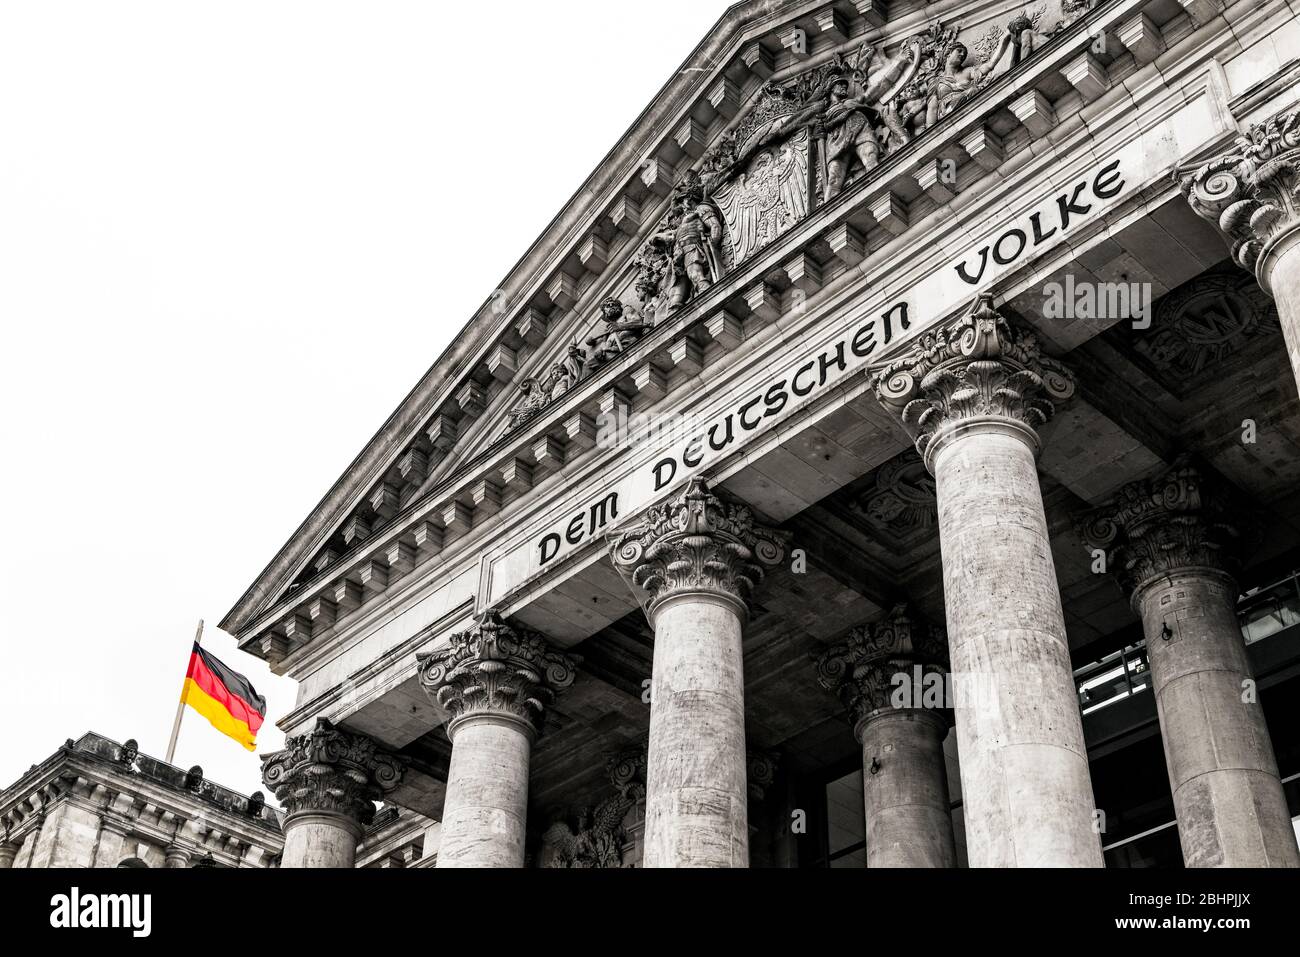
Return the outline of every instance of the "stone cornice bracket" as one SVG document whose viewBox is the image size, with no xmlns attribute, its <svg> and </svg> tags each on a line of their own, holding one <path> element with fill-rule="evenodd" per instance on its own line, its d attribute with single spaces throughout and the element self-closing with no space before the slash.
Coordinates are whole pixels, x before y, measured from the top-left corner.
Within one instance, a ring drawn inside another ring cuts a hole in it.
<svg viewBox="0 0 1300 957">
<path fill-rule="evenodd" d="M 305 812 L 342 814 L 360 825 L 366 825 L 374 815 L 374 802 L 399 785 L 405 769 L 404 759 L 380 749 L 371 738 L 336 728 L 328 719 L 320 717 L 312 730 L 286 739 L 285 749 L 263 757 L 263 781 L 273 792 L 289 815 Z"/>
<path fill-rule="evenodd" d="M 530 629 L 505 622 L 495 610 L 488 609 L 471 630 L 453 634 L 449 645 L 440 651 L 418 654 L 420 684 L 438 705 L 449 712 L 448 734 L 451 738 L 464 720 L 474 717 L 494 716 L 525 725 L 529 734 L 535 737 L 542 729 L 545 709 L 552 704 L 558 692 L 574 683 L 579 658 L 556 650 L 544 636 Z"/>
<path fill-rule="evenodd" d="M 1230 151 L 1190 172 L 1176 169 L 1174 175 L 1194 212 L 1216 225 L 1232 243 L 1232 258 L 1242 267 L 1255 273 L 1262 287 L 1271 294 L 1268 252 L 1300 224 L 1300 112 L 1292 110 L 1250 127 L 1246 133 L 1238 137 Z"/>
<path fill-rule="evenodd" d="M 725 502 L 711 491 L 707 480 L 698 477 L 691 480 L 679 498 L 650 508 L 641 523 L 608 535 L 615 568 L 628 579 L 651 620 L 656 610 L 666 601 L 677 596 L 700 593 L 723 597 L 739 608 L 743 618 L 748 612 L 748 602 L 767 569 L 778 565 L 785 556 L 790 537 L 789 533 L 754 524 L 752 511 L 747 505 Z"/>
<path fill-rule="evenodd" d="M 883 406 L 902 421 L 931 473 L 933 458 L 943 441 L 971 427 L 994 423 L 1012 427 L 1038 449 L 1037 428 L 1052 418 L 1057 403 L 1066 401 L 1075 393 L 1074 377 L 1062 363 L 1042 353 L 1037 336 L 1012 325 L 993 308 L 991 295 L 982 293 L 967 316 L 920 336 L 903 356 L 871 373 L 873 389 Z"/>
<path fill-rule="evenodd" d="M 1108 504 L 1079 516 L 1077 525 L 1080 535 L 1090 547 L 1107 550 L 1107 567 L 1117 576 L 1136 607 L 1145 586 L 1171 573 L 1190 568 L 1207 568 L 1236 576 L 1241 556 L 1254 529 L 1247 509 L 1242 508 L 1237 496 L 1227 485 L 1198 469 L 1184 457 L 1161 476 L 1128 484 Z"/>
<path fill-rule="evenodd" d="M 948 666 L 946 635 L 944 631 L 912 617 L 906 605 L 900 604 L 879 622 L 854 628 L 844 641 L 814 656 L 817 680 L 824 689 L 838 695 L 853 718 L 855 734 L 861 737 L 862 729 L 868 719 L 880 713 L 899 709 L 893 699 L 896 687 L 894 675 L 905 674 L 913 685 L 917 667 L 922 677 L 947 674 Z M 926 707 L 922 687 L 912 687 L 906 702 L 910 710 Z M 934 710 L 950 723 L 951 716 L 942 700 Z"/>
</svg>

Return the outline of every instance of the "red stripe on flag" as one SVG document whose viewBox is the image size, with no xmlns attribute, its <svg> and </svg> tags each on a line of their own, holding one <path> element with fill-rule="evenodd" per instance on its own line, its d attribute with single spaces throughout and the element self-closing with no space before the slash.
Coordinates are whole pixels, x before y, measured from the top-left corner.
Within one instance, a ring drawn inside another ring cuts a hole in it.
<svg viewBox="0 0 1300 957">
<path fill-rule="evenodd" d="M 263 721 L 263 716 L 251 705 L 228 688 L 208 667 L 201 655 L 194 653 L 191 658 L 186 677 L 191 678 L 200 689 L 225 708 L 236 720 L 244 722 L 251 732 L 255 736 Z"/>
</svg>

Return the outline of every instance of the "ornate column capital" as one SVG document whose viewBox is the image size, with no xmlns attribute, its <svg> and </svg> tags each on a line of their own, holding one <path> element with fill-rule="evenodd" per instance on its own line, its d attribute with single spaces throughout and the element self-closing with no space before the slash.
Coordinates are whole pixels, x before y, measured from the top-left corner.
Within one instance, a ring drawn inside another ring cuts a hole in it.
<svg viewBox="0 0 1300 957">
<path fill-rule="evenodd" d="M 1012 325 L 992 307 L 992 296 L 983 293 L 967 316 L 919 337 L 909 351 L 873 375 L 872 384 L 880 403 L 903 422 L 929 469 L 933 472 L 933 457 L 942 439 L 979 424 L 1010 425 L 1037 446 L 1036 429 L 1053 417 L 1056 403 L 1071 398 L 1075 387 L 1072 374 L 1058 361 L 1042 353 L 1037 336 Z"/>
<path fill-rule="evenodd" d="M 374 802 L 397 786 L 405 770 L 405 762 L 399 757 L 382 750 L 368 737 L 336 728 L 328 719 L 321 717 L 311 731 L 286 738 L 284 750 L 263 756 L 263 781 L 273 792 L 289 815 L 305 812 L 341 814 L 364 826 L 374 817 Z"/>
<path fill-rule="evenodd" d="M 790 534 L 755 524 L 750 507 L 725 502 L 711 491 L 705 479 L 695 477 L 677 499 L 650 508 L 641 523 L 609 535 L 614 566 L 630 580 L 634 589 L 648 598 L 645 607 L 650 616 L 664 601 L 682 594 L 707 593 L 726 597 L 745 611 L 754 590 L 768 568 L 779 565 L 785 554 Z"/>
<path fill-rule="evenodd" d="M 1089 546 L 1107 550 L 1108 566 L 1135 602 L 1146 584 L 1180 569 L 1209 568 L 1234 576 L 1238 570 L 1243 543 L 1242 529 L 1237 523 L 1246 512 L 1234 503 L 1235 495 L 1226 484 L 1199 470 L 1184 458 L 1161 476 L 1125 485 L 1111 502 L 1078 517 L 1079 534 Z"/>
<path fill-rule="evenodd" d="M 494 609 L 484 613 L 472 629 L 451 635 L 450 645 L 439 651 L 419 654 L 419 680 L 428 695 L 451 715 L 447 732 L 450 738 L 465 719 L 490 715 L 524 724 L 531 736 L 541 732 L 545 709 L 554 701 L 557 692 L 573 684 L 579 658 L 557 651 L 543 635 L 530 629 L 505 622 Z"/>
<path fill-rule="evenodd" d="M 898 605 L 881 621 L 853 629 L 845 641 L 829 648 L 814 658 L 818 682 L 825 689 L 837 694 L 853 717 L 855 734 L 860 738 L 867 720 L 880 713 L 901 710 L 893 697 L 898 689 L 905 693 L 906 709 L 939 711 L 948 719 L 944 690 L 948 667 L 945 631 L 912 618 L 906 605 Z M 935 683 L 940 690 L 938 702 L 927 701 L 925 679 L 932 675 L 937 676 Z M 907 685 L 899 689 L 893 679 L 901 673 L 907 676 Z"/>
<path fill-rule="evenodd" d="M 637 745 L 623 750 L 611 757 L 606 763 L 605 770 L 610 781 L 621 796 L 631 804 L 646 798 L 647 761 L 647 749 L 645 745 Z"/>
<path fill-rule="evenodd" d="M 746 750 L 746 777 L 748 792 L 751 799 L 761 801 L 775 781 L 777 768 L 781 757 L 776 753 L 753 748 Z"/>
<path fill-rule="evenodd" d="M 1192 170 L 1175 170 L 1174 175 L 1194 211 L 1217 226 L 1233 244 L 1232 257 L 1242 267 L 1255 272 L 1262 286 L 1270 293 L 1266 254 L 1272 245 L 1300 224 L 1300 111 L 1292 110 L 1250 127 L 1226 153 Z"/>
</svg>

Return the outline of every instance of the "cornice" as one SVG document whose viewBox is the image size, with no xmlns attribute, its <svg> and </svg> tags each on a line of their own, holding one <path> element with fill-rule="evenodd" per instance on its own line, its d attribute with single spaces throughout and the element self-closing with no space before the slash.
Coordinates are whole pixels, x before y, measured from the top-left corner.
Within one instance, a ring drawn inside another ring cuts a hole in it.
<svg viewBox="0 0 1300 957">
<path fill-rule="evenodd" d="M 665 142 L 709 91 L 736 73 L 742 52 L 756 44 L 772 44 L 774 27 L 828 6 L 825 2 L 789 3 L 776 0 L 754 0 L 729 9 L 519 263 L 501 288 L 506 298 L 524 303 L 546 281 L 547 265 L 559 257 L 544 255 L 549 250 L 563 250 L 562 257 L 571 254 L 574 243 L 603 219 L 615 195 L 634 177 L 645 155 L 663 156 Z M 323 544 L 343 510 L 352 508 L 399 454 L 413 426 L 450 400 L 472 355 L 486 355 L 503 331 L 517 320 L 517 314 L 504 319 L 493 311 L 496 299 L 484 306 L 420 382 L 220 623 L 223 629 L 241 635 L 262 606 L 292 579 Z M 919 8 L 885 25 L 873 0 L 856 0 L 851 5 L 859 15 L 847 40 L 858 42 L 867 37 L 892 37 L 913 29 L 937 15 L 950 17 L 957 12 L 972 19 L 1013 4 L 1003 2 L 971 4 L 954 1 Z M 474 343 L 489 343 L 476 353 L 470 350 Z"/>
<path fill-rule="evenodd" d="M 606 402 L 632 399 L 617 388 L 639 365 L 726 308 L 728 301 L 798 255 L 798 250 L 823 237 L 828 230 L 900 178 L 914 175 L 926 158 L 940 155 L 944 149 L 983 127 L 986 115 L 1044 75 L 1060 71 L 1062 63 L 1079 56 L 1079 46 L 1094 31 L 1127 21 L 1144 5 L 1138 0 L 1120 0 L 1098 9 L 1090 19 L 1072 25 L 1063 39 L 989 86 L 978 98 L 885 162 L 872 177 L 863 180 L 796 228 L 645 338 L 633 353 L 611 365 L 536 420 L 528 430 L 502 438 L 460 468 L 457 473 L 414 500 L 353 558 L 350 565 L 337 565 L 295 593 L 292 602 L 280 602 L 244 626 L 240 646 L 248 648 L 259 635 L 305 598 L 408 534 L 411 526 L 434 514 L 443 502 L 461 499 L 478 480 L 473 477 L 540 439 L 569 419 Z M 818 299 L 849 282 L 860 282 L 869 265 L 877 265 L 880 252 L 916 241 L 906 231 L 819 290 Z M 528 509 L 525 500 L 541 501 L 541 493 L 558 481 L 571 482 L 574 474 L 566 461 L 563 472 L 552 473 L 509 507 Z M 492 515 L 486 527 L 475 523 L 462 538 L 451 543 L 458 553 L 483 540 L 480 532 L 499 528 L 499 517 Z M 1142 68 L 1131 65 L 1123 80 L 1115 82 L 1101 100 L 1130 98 L 1129 79 Z M 1055 147 L 1065 148 L 1058 139 L 1059 127 L 1050 127 L 1043 135 L 1051 138 Z M 591 467 L 607 467 L 613 458 L 607 457 L 579 469 L 584 473 Z M 1100 134 L 1083 128 L 1079 135 L 1090 137 Z M 1177 58 L 1187 59 L 1188 51 L 1178 51 Z M 1207 29 L 1198 33 L 1210 43 Z M 1168 193 L 1167 183 L 1155 187 Z M 414 576 L 408 572 L 407 591 Z"/>
</svg>

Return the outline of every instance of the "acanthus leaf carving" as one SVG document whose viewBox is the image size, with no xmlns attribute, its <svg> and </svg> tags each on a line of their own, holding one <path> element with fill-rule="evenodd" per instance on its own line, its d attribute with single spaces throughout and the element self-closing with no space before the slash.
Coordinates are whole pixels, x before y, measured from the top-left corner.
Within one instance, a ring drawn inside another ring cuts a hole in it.
<svg viewBox="0 0 1300 957">
<path fill-rule="evenodd" d="M 892 697 L 896 687 L 893 677 L 901 672 L 910 675 L 919 667 L 923 676 L 935 675 L 944 676 L 947 672 L 947 642 L 943 630 L 915 619 L 905 604 L 894 607 L 888 616 L 877 623 L 854 628 L 844 641 L 829 648 L 814 657 L 817 680 L 823 688 L 838 695 L 858 727 L 876 713 L 894 709 Z"/>
<path fill-rule="evenodd" d="M 1125 591 L 1135 599 L 1146 583 L 1184 568 L 1209 568 L 1235 575 L 1248 541 L 1258 530 L 1232 490 L 1224 483 L 1198 467 L 1185 455 L 1159 476 L 1125 485 L 1109 503 L 1080 515 L 1077 521 L 1078 533 L 1090 547 L 1106 551 L 1108 568 L 1118 577 Z"/>
<path fill-rule="evenodd" d="M 540 866 L 547 868 L 617 868 L 623 865 L 623 846 L 627 839 L 624 821 L 629 811 L 645 798 L 647 753 L 644 746 L 626 748 L 606 761 L 606 772 L 617 793 L 593 807 L 585 806 L 564 818 L 554 821 L 543 834 Z"/>
<path fill-rule="evenodd" d="M 505 622 L 494 609 L 484 613 L 472 629 L 452 635 L 448 646 L 438 651 L 418 654 L 420 683 L 430 697 L 451 716 L 447 731 L 452 737 L 459 722 L 477 715 L 500 715 L 522 720 L 535 734 L 541 731 L 545 712 L 560 691 L 573 683 L 579 658 L 556 650 L 544 636 L 530 629 Z"/>
<path fill-rule="evenodd" d="M 640 523 L 609 535 L 614 566 L 629 577 L 634 589 L 646 596 L 648 609 L 677 593 L 697 591 L 715 592 L 747 604 L 766 570 L 783 560 L 790 534 L 755 524 L 750 507 L 724 502 L 711 491 L 705 478 L 692 478 L 679 498 L 650 508 Z"/>
<path fill-rule="evenodd" d="M 263 757 L 262 778 L 289 814 L 300 812 L 339 812 L 364 826 L 374 817 L 374 803 L 399 784 L 405 769 L 403 759 L 380 748 L 371 738 L 337 728 L 322 716 L 310 731 L 286 738 L 285 749 Z"/>
<path fill-rule="evenodd" d="M 1292 110 L 1250 127 L 1246 133 L 1237 138 L 1231 150 L 1190 172 L 1175 170 L 1175 177 L 1195 212 L 1216 225 L 1231 240 L 1233 259 L 1245 269 L 1255 271 L 1265 246 L 1280 234 L 1300 223 L 1300 110 Z"/>
<path fill-rule="evenodd" d="M 1076 390 L 1072 374 L 1058 361 L 1043 354 L 1036 335 L 1013 326 L 992 307 L 992 297 L 984 294 L 965 317 L 919 336 L 906 353 L 873 376 L 873 386 L 882 405 L 899 417 L 915 441 L 918 452 L 926 459 L 936 437 L 947 427 L 980 416 L 1015 420 L 1032 430 L 1049 421 L 1055 411 L 1055 403 L 1069 399 Z"/>
</svg>

